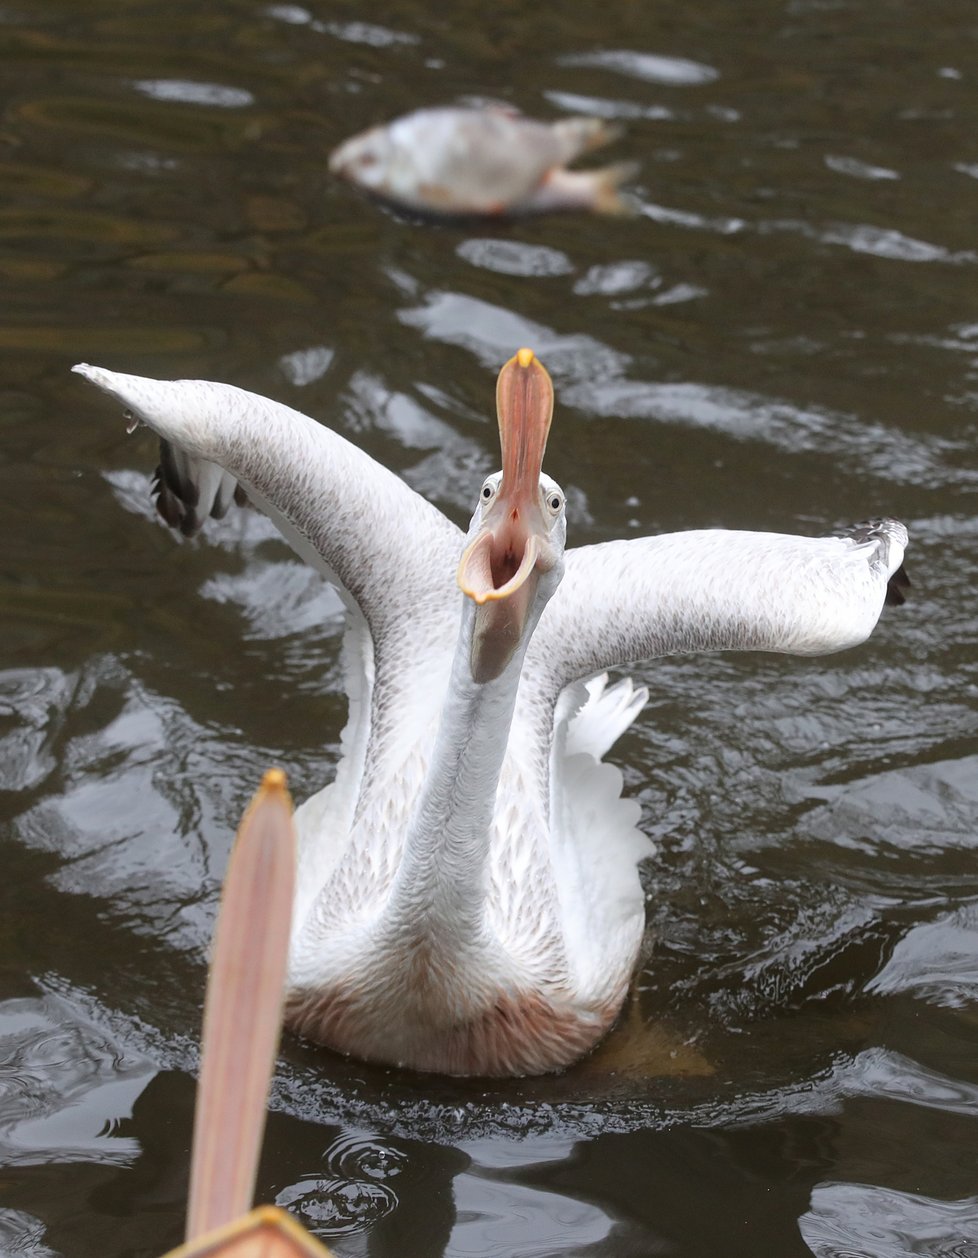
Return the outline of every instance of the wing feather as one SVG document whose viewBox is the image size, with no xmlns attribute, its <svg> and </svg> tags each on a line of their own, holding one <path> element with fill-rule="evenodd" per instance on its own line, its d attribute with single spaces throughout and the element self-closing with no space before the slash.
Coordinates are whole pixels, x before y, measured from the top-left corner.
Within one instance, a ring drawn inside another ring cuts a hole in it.
<svg viewBox="0 0 978 1258">
<path fill-rule="evenodd" d="M 166 522 L 192 536 L 209 516 L 222 516 L 241 489 L 273 519 L 293 548 L 335 584 L 348 603 L 358 605 L 374 635 L 380 626 L 440 608 L 453 588 L 453 575 L 462 543 L 462 531 L 398 477 L 328 427 L 282 404 L 225 384 L 194 380 L 159 381 L 81 364 L 73 369 L 124 405 L 131 417 L 151 427 L 161 437 L 161 460 L 157 475 L 158 507 Z"/>
<path fill-rule="evenodd" d="M 901 596 L 908 583 L 902 564 L 908 532 L 895 520 L 878 520 L 841 536 L 810 538 L 768 533 L 705 530 L 605 543 L 568 551 L 564 579 L 543 615 L 532 648 L 549 661 L 552 677 L 561 686 L 613 667 L 669 655 L 724 650 L 756 650 L 811 655 L 834 652 L 864 641 L 873 630 L 891 588 Z"/>
</svg>

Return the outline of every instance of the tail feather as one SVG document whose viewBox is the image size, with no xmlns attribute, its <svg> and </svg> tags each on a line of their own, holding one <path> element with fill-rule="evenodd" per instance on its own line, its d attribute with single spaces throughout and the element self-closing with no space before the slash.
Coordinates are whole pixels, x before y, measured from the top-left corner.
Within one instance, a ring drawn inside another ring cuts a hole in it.
<svg viewBox="0 0 978 1258">
<path fill-rule="evenodd" d="M 629 677 L 609 687 L 608 674 L 604 673 L 585 683 L 588 698 L 569 723 L 565 747 L 567 756 L 586 752 L 599 761 L 636 718 L 647 702 L 649 695 L 646 686 L 636 687 Z"/>
</svg>

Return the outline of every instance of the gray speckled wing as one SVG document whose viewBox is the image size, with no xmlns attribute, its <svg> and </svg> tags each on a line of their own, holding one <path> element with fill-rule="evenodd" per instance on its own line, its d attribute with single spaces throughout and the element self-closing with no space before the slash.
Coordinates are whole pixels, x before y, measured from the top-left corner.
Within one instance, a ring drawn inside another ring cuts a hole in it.
<svg viewBox="0 0 978 1258">
<path fill-rule="evenodd" d="M 197 514 L 209 495 L 237 482 L 272 520 L 292 547 L 336 587 L 347 606 L 348 624 L 342 655 L 350 711 L 342 739 L 343 755 L 333 782 L 307 802 L 295 816 L 300 844 L 295 920 L 297 931 L 351 835 L 357 810 L 370 806 L 379 792 L 385 807 L 391 806 L 410 754 L 424 758 L 443 697 L 457 633 L 459 592 L 453 579 L 464 537 L 458 528 L 396 476 L 342 437 L 300 412 L 232 386 L 204 381 L 156 381 L 81 364 L 74 370 L 120 402 L 130 417 L 151 427 L 170 448 L 174 474 L 198 484 Z M 176 519 L 177 526 L 192 533 L 195 520 Z M 322 832 L 332 837 L 328 844 L 317 841 Z"/>
<path fill-rule="evenodd" d="M 336 585 L 348 603 L 361 611 L 373 633 L 398 620 L 430 617 L 441 622 L 448 604 L 454 609 L 457 594 L 452 577 L 462 547 L 462 531 L 391 472 L 330 429 L 295 410 L 233 386 L 204 381 L 159 381 L 81 364 L 74 370 L 111 396 L 159 435 L 166 451 L 160 476 L 164 486 L 182 484 L 185 504 L 196 497 L 198 517 L 227 509 L 237 483 L 273 520 L 294 549 Z M 199 521 L 175 517 L 173 522 L 185 532 L 193 532 Z"/>
<path fill-rule="evenodd" d="M 567 551 L 565 578 L 541 620 L 533 647 L 547 656 L 559 685 L 614 667 L 666 655 L 735 649 L 810 655 L 834 652 L 864 641 L 875 627 L 891 584 L 900 592 L 908 585 L 902 563 L 908 532 L 898 521 L 880 519 L 843 536 L 812 538 L 766 533 L 706 530 L 606 543 Z"/>
</svg>

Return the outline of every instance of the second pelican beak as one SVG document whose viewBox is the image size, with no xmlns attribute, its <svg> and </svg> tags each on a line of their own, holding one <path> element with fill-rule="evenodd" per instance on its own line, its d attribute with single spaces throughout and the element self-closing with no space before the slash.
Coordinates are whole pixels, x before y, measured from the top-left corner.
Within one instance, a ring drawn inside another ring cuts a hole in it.
<svg viewBox="0 0 978 1258">
<path fill-rule="evenodd" d="M 457 574 L 458 585 L 478 606 L 471 662 L 473 678 L 478 682 L 490 681 L 502 672 L 524 635 L 540 575 L 555 563 L 550 542 L 550 527 L 540 507 L 540 474 L 553 411 L 553 385 L 547 372 L 530 349 L 522 349 L 502 367 L 497 383 L 496 400 L 502 456 L 502 478 L 496 498 L 488 509 L 481 529 L 462 555 Z"/>
</svg>

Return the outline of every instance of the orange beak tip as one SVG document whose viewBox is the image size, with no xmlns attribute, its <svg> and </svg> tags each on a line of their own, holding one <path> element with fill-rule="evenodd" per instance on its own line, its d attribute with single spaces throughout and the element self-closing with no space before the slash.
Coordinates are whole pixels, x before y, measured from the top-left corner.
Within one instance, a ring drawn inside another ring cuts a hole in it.
<svg viewBox="0 0 978 1258">
<path fill-rule="evenodd" d="M 472 599 L 475 604 L 479 606 L 483 605 L 493 597 L 493 591 L 475 590 L 469 586 L 460 584 L 460 588 L 465 595 Z"/>
</svg>

